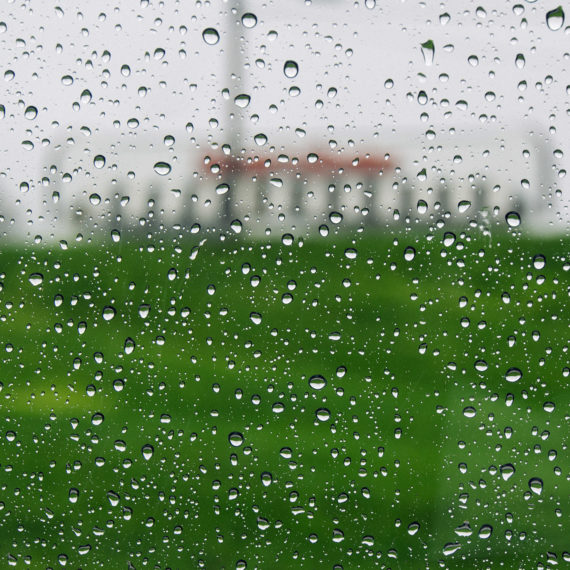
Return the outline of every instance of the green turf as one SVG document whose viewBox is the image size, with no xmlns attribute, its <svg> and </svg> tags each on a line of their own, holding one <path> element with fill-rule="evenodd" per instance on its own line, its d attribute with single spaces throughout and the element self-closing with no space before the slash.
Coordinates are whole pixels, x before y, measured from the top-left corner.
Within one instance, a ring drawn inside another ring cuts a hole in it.
<svg viewBox="0 0 570 570">
<path fill-rule="evenodd" d="M 207 235 L 90 245 L 5 247 L 0 254 L 0 340 L 2 344 L 0 462 L 0 556 L 22 567 L 58 567 L 65 559 L 70 568 L 128 568 L 237 568 L 241 559 L 251 568 L 532 568 L 569 559 L 567 535 L 568 497 L 568 240 L 526 238 L 505 234 L 490 241 L 472 230 L 445 247 L 442 230 L 432 236 L 367 234 L 298 240 L 288 247 L 279 241 L 220 240 Z M 310 388 L 308 378 L 318 373 L 328 380 L 322 391 Z M 513 366 L 523 371 L 520 381 L 507 383 L 504 373 Z M 533 476 L 544 480 L 541 495 L 528 490 Z M 243 443 L 235 448 L 228 440 L 232 431 L 243 434 Z M 473 535 L 460 537 L 454 530 L 468 521 Z M 515 473 L 504 481 L 499 467 L 514 464 Z M 140 449 L 152 444 L 155 453 L 147 461 Z M 102 316 L 106 305 L 117 310 L 111 321 Z M 478 537 L 482 526 L 492 525 L 491 537 Z M 41 272 L 43 283 L 33 286 L 29 277 Z M 445 554 L 446 544 L 462 545 L 454 554 Z M 408 245 L 417 249 L 414 259 L 405 259 Z M 533 259 L 537 254 L 546 257 L 544 269 Z M 141 305 L 149 305 L 148 316 L 141 316 Z"/>
</svg>

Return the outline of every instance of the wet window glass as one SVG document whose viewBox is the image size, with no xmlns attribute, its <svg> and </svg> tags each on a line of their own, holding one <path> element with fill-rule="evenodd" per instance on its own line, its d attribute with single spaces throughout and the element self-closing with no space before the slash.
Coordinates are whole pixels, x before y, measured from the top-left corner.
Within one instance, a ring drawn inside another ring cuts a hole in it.
<svg viewBox="0 0 570 570">
<path fill-rule="evenodd" d="M 547 1 L 447 2 L 356 0 L 236 0 L 77 2 L 6 2 L 0 16 L 0 407 L 0 566 L 23 568 L 425 568 L 547 568 L 570 563 L 568 538 L 569 270 L 568 152 L 570 100 L 568 7 Z"/>
</svg>

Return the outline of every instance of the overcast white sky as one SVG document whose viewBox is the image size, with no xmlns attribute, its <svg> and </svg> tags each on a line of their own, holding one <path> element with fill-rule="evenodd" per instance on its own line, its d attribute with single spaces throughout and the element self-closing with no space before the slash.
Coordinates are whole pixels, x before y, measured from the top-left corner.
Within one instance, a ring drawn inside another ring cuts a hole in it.
<svg viewBox="0 0 570 570">
<path fill-rule="evenodd" d="M 426 130 L 432 129 L 442 137 L 455 127 L 458 133 L 489 129 L 489 133 L 540 130 L 565 157 L 550 159 L 557 173 L 567 167 L 570 141 L 568 74 L 570 44 L 568 21 L 555 31 L 548 28 L 545 14 L 556 7 L 556 2 L 464 1 L 447 2 L 322 0 L 254 1 L 140 2 L 32 1 L 21 4 L 4 2 L 1 14 L 0 47 L 3 81 L 2 101 L 6 115 L 0 122 L 0 181 L 5 193 L 16 190 L 23 180 L 34 186 L 44 165 L 53 160 L 54 148 L 70 139 L 85 145 L 84 126 L 108 139 L 155 137 L 157 145 L 167 133 L 190 139 L 184 125 L 192 121 L 196 140 L 206 150 L 212 141 L 259 151 L 252 136 L 264 132 L 270 145 L 291 149 L 321 148 L 334 138 L 342 149 L 352 140 L 366 150 L 378 148 L 395 133 L 414 142 L 420 154 Z M 425 64 L 420 45 L 431 39 L 436 49 L 432 65 Z M 205 28 L 215 28 L 221 36 L 218 44 L 209 46 L 201 37 Z M 286 60 L 297 61 L 299 74 L 291 79 L 282 72 Z M 242 92 L 252 97 L 249 106 L 242 110 L 232 102 Z M 241 23 L 244 13 L 255 13 L 257 24 L 250 28 Z M 36 106 L 38 117 L 26 119 L 25 108 Z M 93 97 L 75 106 L 86 88 Z M 417 102 L 420 90 L 428 94 L 425 106 Z M 126 121 L 136 117 L 140 126 L 133 130 Z M 560 178 L 559 186 L 567 192 L 567 178 Z M 230 104 L 221 95 L 224 88 L 229 89 Z M 70 85 L 61 80 L 65 75 L 74 79 Z M 231 122 L 227 117 L 230 111 L 237 115 Z M 131 74 L 120 71 L 127 64 Z M 290 87 L 300 88 L 295 96 Z"/>
</svg>

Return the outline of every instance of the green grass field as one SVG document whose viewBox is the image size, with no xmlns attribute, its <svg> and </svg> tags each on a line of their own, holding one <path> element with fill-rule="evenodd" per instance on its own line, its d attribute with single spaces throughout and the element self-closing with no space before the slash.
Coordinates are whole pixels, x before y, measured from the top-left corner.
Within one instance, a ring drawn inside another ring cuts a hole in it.
<svg viewBox="0 0 570 570">
<path fill-rule="evenodd" d="M 401 231 L 397 236 L 366 234 L 296 240 L 290 244 L 198 236 L 92 245 L 4 247 L 0 255 L 1 430 L 0 435 L 0 557 L 18 567 L 49 568 L 246 568 L 537 568 L 570 561 L 568 537 L 568 298 L 569 240 L 528 238 L 507 234 L 492 239 L 458 232 L 455 240 L 441 231 L 428 239 Z M 322 375 L 327 385 L 314 387 L 313 375 Z"/>
</svg>

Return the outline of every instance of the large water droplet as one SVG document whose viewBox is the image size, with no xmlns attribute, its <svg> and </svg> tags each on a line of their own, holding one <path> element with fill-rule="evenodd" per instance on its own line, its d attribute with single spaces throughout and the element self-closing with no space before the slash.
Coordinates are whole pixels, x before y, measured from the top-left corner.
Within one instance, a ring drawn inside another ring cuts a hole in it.
<svg viewBox="0 0 570 570">
<path fill-rule="evenodd" d="M 517 227 L 521 224 L 521 220 L 520 216 L 517 212 L 513 211 L 511 211 L 506 214 L 505 218 L 506 222 L 509 227 Z"/>
<path fill-rule="evenodd" d="M 244 441 L 244 435 L 239 432 L 231 432 L 228 437 L 228 440 L 231 446 L 236 447 L 238 447 L 242 445 Z"/>
<path fill-rule="evenodd" d="M 291 78 L 293 78 L 297 76 L 299 69 L 298 65 L 295 61 L 291 60 L 287 60 L 284 65 L 283 71 L 286 77 Z"/>
<path fill-rule="evenodd" d="M 331 416 L 331 412 L 327 409 L 325 408 L 321 408 L 316 411 L 316 416 L 319 421 L 324 422 L 329 420 Z"/>
<path fill-rule="evenodd" d="M 431 66 L 433 63 L 434 54 L 435 52 L 434 43 L 431 39 L 421 44 L 421 49 L 424 60 L 426 65 Z"/>
<path fill-rule="evenodd" d="M 521 370 L 515 367 L 510 367 L 505 374 L 505 379 L 509 382 L 513 383 L 518 381 L 522 378 L 522 374 Z"/>
<path fill-rule="evenodd" d="M 161 161 L 156 163 L 155 163 L 153 168 L 156 173 L 162 176 L 168 175 L 171 171 L 171 169 L 172 169 L 170 164 L 166 162 Z"/>
<path fill-rule="evenodd" d="M 310 387 L 316 390 L 320 390 L 324 388 L 327 384 L 327 380 L 321 375 L 314 375 L 309 379 L 309 383 Z"/>
<path fill-rule="evenodd" d="M 537 495 L 541 495 L 543 490 L 543 482 L 541 478 L 536 477 L 530 479 L 528 484 L 530 489 L 533 493 Z"/>
<path fill-rule="evenodd" d="M 533 257 L 533 265 L 535 269 L 540 270 L 544 268 L 546 264 L 546 260 L 544 255 L 538 254 Z"/>
<path fill-rule="evenodd" d="M 246 94 L 238 94 L 234 99 L 235 104 L 240 108 L 244 108 L 248 106 L 250 102 L 250 96 Z"/>
<path fill-rule="evenodd" d="M 546 20 L 548 28 L 553 31 L 556 31 L 562 28 L 565 19 L 565 15 L 562 7 L 558 5 L 558 7 L 546 13 Z"/>
<path fill-rule="evenodd" d="M 103 308 L 102 315 L 104 320 L 108 321 L 112 320 L 115 316 L 116 314 L 116 310 L 114 307 L 110 306 L 106 306 Z"/>
<path fill-rule="evenodd" d="M 404 259 L 407 261 L 411 261 L 415 258 L 416 252 L 416 251 L 413 247 L 409 246 L 405 248 L 404 253 Z"/>
<path fill-rule="evenodd" d="M 257 23 L 257 17 L 252 13 L 244 13 L 241 19 L 243 27 L 250 29 L 254 27 Z"/>
<path fill-rule="evenodd" d="M 214 45 L 218 43 L 220 38 L 219 34 L 217 30 L 213 28 L 207 28 L 203 30 L 202 37 L 206 44 L 210 45 Z"/>
<path fill-rule="evenodd" d="M 505 464 L 500 467 L 500 472 L 503 479 L 505 481 L 509 480 L 514 474 L 515 472 L 515 468 L 512 464 L 508 463 L 509 464 Z"/>
<path fill-rule="evenodd" d="M 93 163 L 96 168 L 100 169 L 104 167 L 106 163 L 106 158 L 102 155 L 96 155 L 94 158 Z"/>
<path fill-rule="evenodd" d="M 34 106 L 28 106 L 25 110 L 24 115 L 26 119 L 31 120 L 35 119 L 37 117 L 38 111 L 36 107 Z"/>
<path fill-rule="evenodd" d="M 149 444 L 145 444 L 141 449 L 142 454 L 144 459 L 147 460 L 147 461 L 151 459 L 154 453 L 154 449 L 152 445 Z"/>
<path fill-rule="evenodd" d="M 39 273 L 32 273 L 29 277 L 29 282 L 34 286 L 38 286 L 43 283 L 44 278 L 43 274 Z"/>
</svg>

